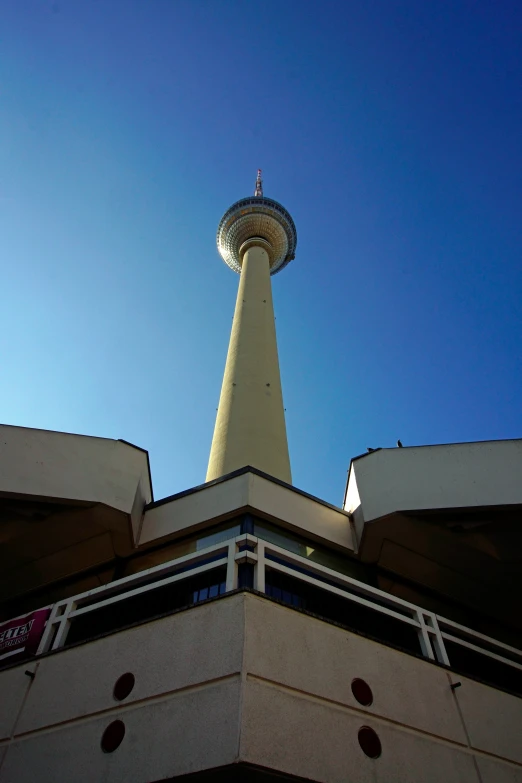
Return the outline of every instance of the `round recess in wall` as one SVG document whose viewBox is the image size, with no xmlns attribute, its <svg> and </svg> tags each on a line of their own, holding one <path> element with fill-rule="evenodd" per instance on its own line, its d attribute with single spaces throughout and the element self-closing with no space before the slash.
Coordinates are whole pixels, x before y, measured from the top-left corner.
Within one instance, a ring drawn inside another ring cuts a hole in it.
<svg viewBox="0 0 522 783">
<path fill-rule="evenodd" d="M 112 753 L 119 747 L 125 735 L 125 724 L 120 720 L 115 720 L 109 724 L 102 735 L 101 744 L 102 750 L 107 753 Z"/>
<path fill-rule="evenodd" d="M 359 678 L 355 678 L 352 682 L 351 687 L 352 693 L 357 701 L 364 706 L 370 706 L 373 701 L 373 694 L 369 685 L 363 680 Z"/>
<path fill-rule="evenodd" d="M 360 728 L 358 735 L 359 744 L 364 753 L 371 758 L 378 758 L 381 754 L 382 750 L 381 743 L 378 736 L 374 730 L 366 725 Z"/>
<path fill-rule="evenodd" d="M 133 689 L 135 684 L 135 677 L 131 672 L 127 672 L 119 677 L 113 689 L 113 695 L 116 700 L 121 701 L 129 695 Z"/>
</svg>

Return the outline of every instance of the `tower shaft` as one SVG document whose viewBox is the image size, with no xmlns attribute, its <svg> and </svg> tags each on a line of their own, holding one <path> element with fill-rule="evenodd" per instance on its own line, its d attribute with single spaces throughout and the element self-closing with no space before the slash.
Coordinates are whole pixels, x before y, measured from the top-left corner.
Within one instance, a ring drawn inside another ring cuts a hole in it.
<svg viewBox="0 0 522 783">
<path fill-rule="evenodd" d="M 278 358 L 270 274 L 270 259 L 264 247 L 253 245 L 244 252 L 237 298 L 227 358 L 206 479 L 209 481 L 248 465 L 291 484 L 291 474 Z"/>
</svg>

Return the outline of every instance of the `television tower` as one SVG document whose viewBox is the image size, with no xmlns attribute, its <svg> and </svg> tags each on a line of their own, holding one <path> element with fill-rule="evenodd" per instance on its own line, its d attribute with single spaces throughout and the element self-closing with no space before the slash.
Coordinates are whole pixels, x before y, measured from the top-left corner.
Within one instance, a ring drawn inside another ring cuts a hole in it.
<svg viewBox="0 0 522 783">
<path fill-rule="evenodd" d="M 291 474 L 279 366 L 270 276 L 278 272 L 295 257 L 297 238 L 295 225 L 289 213 L 277 202 L 263 195 L 261 171 L 258 169 L 254 196 L 237 201 L 226 212 L 220 221 L 217 233 L 218 251 L 227 265 L 240 274 L 239 286 L 226 364 L 213 437 L 206 480 L 210 481 L 248 465 L 291 484 Z"/>
</svg>

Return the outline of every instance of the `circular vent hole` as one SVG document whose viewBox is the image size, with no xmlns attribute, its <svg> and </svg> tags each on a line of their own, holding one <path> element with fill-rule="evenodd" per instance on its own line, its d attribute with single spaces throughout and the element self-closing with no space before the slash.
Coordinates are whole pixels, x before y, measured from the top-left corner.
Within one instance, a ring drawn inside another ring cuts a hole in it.
<svg viewBox="0 0 522 783">
<path fill-rule="evenodd" d="M 116 720 L 109 724 L 102 735 L 101 744 L 102 750 L 107 753 L 112 753 L 119 747 L 125 735 L 125 724 L 120 720 Z"/>
<path fill-rule="evenodd" d="M 371 758 L 377 758 L 381 755 L 382 749 L 380 739 L 374 730 L 367 726 L 362 726 L 358 733 L 358 740 L 361 748 L 366 755 Z"/>
<path fill-rule="evenodd" d="M 373 694 L 369 685 L 364 680 L 357 678 L 352 681 L 351 687 L 353 695 L 358 702 L 364 706 L 370 706 L 373 701 Z"/>
<path fill-rule="evenodd" d="M 113 692 L 114 698 L 119 701 L 123 700 L 130 694 L 134 687 L 135 683 L 135 678 L 133 674 L 128 672 L 119 677 L 119 678 L 116 682 Z"/>
</svg>

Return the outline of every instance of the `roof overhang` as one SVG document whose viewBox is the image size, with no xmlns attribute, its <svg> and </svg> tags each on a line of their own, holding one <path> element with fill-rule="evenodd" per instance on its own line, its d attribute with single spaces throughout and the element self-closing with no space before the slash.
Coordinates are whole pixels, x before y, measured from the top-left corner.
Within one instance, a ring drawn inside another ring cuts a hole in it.
<svg viewBox="0 0 522 783">
<path fill-rule="evenodd" d="M 359 539 L 366 524 L 399 510 L 416 511 L 522 505 L 522 439 L 499 441 L 489 441 L 388 449 L 379 449 L 351 461 L 344 508 L 354 515 Z"/>
<path fill-rule="evenodd" d="M 144 505 L 152 500 L 152 490 L 147 452 L 123 441 L 26 428 L 0 425 L 0 597 L 6 599 L 113 560 L 116 555 L 127 555 L 135 548 L 142 520 Z"/>
<path fill-rule="evenodd" d="M 352 514 L 356 532 L 359 556 L 363 561 L 377 564 L 388 571 L 486 613 L 502 615 L 512 623 L 515 597 L 521 588 L 522 536 L 520 517 L 522 506 L 522 440 L 507 440 L 377 450 L 351 461 L 345 500 L 345 510 Z"/>
</svg>

